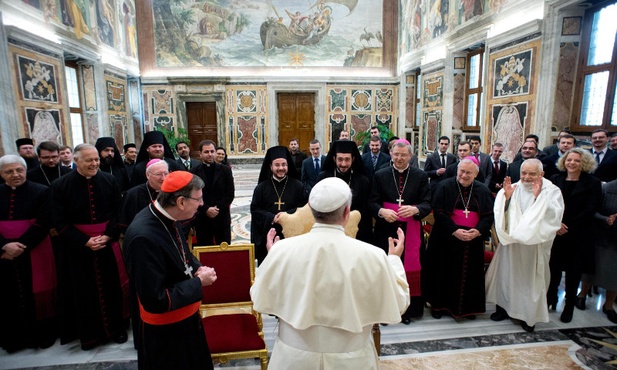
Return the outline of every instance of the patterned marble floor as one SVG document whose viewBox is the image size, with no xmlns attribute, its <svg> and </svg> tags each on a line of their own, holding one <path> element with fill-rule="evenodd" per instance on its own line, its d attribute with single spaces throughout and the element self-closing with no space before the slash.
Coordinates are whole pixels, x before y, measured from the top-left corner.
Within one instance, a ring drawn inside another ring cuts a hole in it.
<svg viewBox="0 0 617 370">
<path fill-rule="evenodd" d="M 572 322 L 568 324 L 560 323 L 559 318 L 563 305 L 563 295 L 556 312 L 550 312 L 550 322 L 537 324 L 535 333 L 527 333 L 514 321 L 493 322 L 489 318 L 495 307 L 487 303 L 487 313 L 479 315 L 475 321 L 453 319 L 445 317 L 439 320 L 432 319 L 427 308 L 423 318 L 413 321 L 410 325 L 396 324 L 381 327 L 381 352 L 382 369 L 538 369 L 614 369 L 608 362 L 617 360 L 617 329 L 600 310 L 604 298 L 601 290 L 599 295 L 595 295 L 587 300 L 586 311 L 575 310 Z M 0 369 L 90 370 L 109 369 L 118 370 L 137 369 L 136 356 L 131 335 L 129 341 L 121 345 L 108 344 L 89 351 L 81 351 L 77 341 L 63 346 L 58 343 L 46 350 L 26 350 L 10 355 L 0 350 Z M 232 205 L 233 230 L 233 242 L 248 242 L 250 238 L 250 201 L 259 170 L 257 165 L 234 166 L 236 197 Z M 264 334 L 268 348 L 272 349 L 277 332 L 277 321 L 269 316 L 264 316 Z M 230 370 L 259 369 L 258 361 L 244 360 L 216 366 Z"/>
</svg>

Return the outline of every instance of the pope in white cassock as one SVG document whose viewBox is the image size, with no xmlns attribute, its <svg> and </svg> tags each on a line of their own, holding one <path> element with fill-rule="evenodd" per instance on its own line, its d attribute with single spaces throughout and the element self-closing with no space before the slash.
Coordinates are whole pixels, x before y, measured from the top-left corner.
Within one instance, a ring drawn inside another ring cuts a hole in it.
<svg viewBox="0 0 617 370">
<path fill-rule="evenodd" d="M 251 294 L 255 309 L 260 312 L 274 315 L 279 318 L 279 333 L 272 352 L 269 369 L 315 370 L 320 369 L 379 369 L 379 362 L 371 332 L 374 323 L 398 323 L 410 300 L 409 289 L 400 257 L 404 248 L 404 233 L 398 229 L 398 239 L 390 238 L 388 256 L 383 250 L 345 235 L 343 227 L 349 218 L 351 195 L 349 185 L 339 178 L 331 177 L 318 182 L 313 188 L 309 197 L 309 204 L 316 222 L 309 233 L 277 241 L 272 230 L 268 235 L 269 253 L 257 271 Z"/>
<path fill-rule="evenodd" d="M 503 187 L 497 195 L 494 206 L 495 227 L 499 240 L 499 245 L 486 274 L 486 298 L 488 302 L 495 302 L 498 310 L 490 316 L 493 321 L 500 321 L 510 317 L 521 321 L 521 326 L 527 331 L 533 331 L 536 322 L 549 322 L 546 294 L 550 280 L 549 262 L 551 247 L 557 231 L 561 226 L 561 221 L 564 210 L 564 203 L 560 189 L 543 177 L 542 163 L 536 159 L 526 159 L 520 169 L 520 181 L 512 185 L 509 176 L 504 180 Z"/>
</svg>

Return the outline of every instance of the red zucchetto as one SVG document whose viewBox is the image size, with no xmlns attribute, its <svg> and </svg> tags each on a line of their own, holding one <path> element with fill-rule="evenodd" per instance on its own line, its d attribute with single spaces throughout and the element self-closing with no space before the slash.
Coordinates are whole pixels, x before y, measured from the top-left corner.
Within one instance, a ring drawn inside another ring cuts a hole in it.
<svg viewBox="0 0 617 370">
<path fill-rule="evenodd" d="M 161 187 L 161 191 L 168 193 L 174 192 L 182 189 L 193 179 L 193 175 L 189 172 L 185 171 L 174 171 L 169 174 L 165 179 Z"/>
</svg>

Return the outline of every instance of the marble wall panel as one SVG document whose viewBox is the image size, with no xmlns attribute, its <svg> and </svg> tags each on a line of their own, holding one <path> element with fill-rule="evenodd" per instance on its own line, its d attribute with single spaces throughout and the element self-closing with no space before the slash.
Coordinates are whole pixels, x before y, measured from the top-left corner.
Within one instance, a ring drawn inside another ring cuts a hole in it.
<svg viewBox="0 0 617 370">
<path fill-rule="evenodd" d="M 415 127 L 415 113 L 416 105 L 415 107 L 416 97 L 416 91 L 415 86 L 407 86 L 405 90 L 405 128 L 411 128 Z"/>
<path fill-rule="evenodd" d="M 466 79 L 464 73 L 455 73 L 453 80 L 453 100 L 452 125 L 452 130 L 462 130 L 464 121 L 464 116 L 465 108 L 464 104 L 465 100 L 465 93 Z"/>
<path fill-rule="evenodd" d="M 96 87 L 94 75 L 94 65 L 82 65 L 81 68 L 83 89 L 84 95 L 84 106 L 86 111 L 97 111 Z"/>
<path fill-rule="evenodd" d="M 268 148 L 266 143 L 267 139 L 266 135 L 268 123 L 266 119 L 267 115 L 267 91 L 265 85 L 227 85 L 225 93 L 225 110 L 226 119 L 223 121 L 227 123 L 224 128 L 224 137 L 228 138 L 228 155 L 263 155 Z"/>
<path fill-rule="evenodd" d="M 571 43 L 561 43 L 560 47 L 559 66 L 554 97 L 553 117 L 552 124 L 555 132 L 559 132 L 560 130 L 569 126 L 573 96 L 574 78 L 576 74 L 576 70 L 579 47 L 578 43 Z"/>
<path fill-rule="evenodd" d="M 94 143 L 100 136 L 99 128 L 98 123 L 98 114 L 87 113 L 85 114 L 86 118 L 86 125 L 88 140 L 88 142 Z"/>
<path fill-rule="evenodd" d="M 425 109 L 437 109 L 443 107 L 443 85 L 444 81 L 443 72 L 438 74 L 425 76 L 423 83 L 423 103 L 422 107 Z"/>
<path fill-rule="evenodd" d="M 40 143 L 44 141 L 52 141 L 56 143 L 61 143 L 61 134 L 62 110 L 58 109 L 41 109 L 26 107 L 24 107 L 25 119 L 28 123 L 28 127 L 30 131 L 30 136 L 34 141 L 36 143 Z"/>
<path fill-rule="evenodd" d="M 257 116 L 239 116 L 237 119 L 237 148 L 238 153 L 247 154 L 254 154 L 258 153 L 258 133 Z"/>
</svg>

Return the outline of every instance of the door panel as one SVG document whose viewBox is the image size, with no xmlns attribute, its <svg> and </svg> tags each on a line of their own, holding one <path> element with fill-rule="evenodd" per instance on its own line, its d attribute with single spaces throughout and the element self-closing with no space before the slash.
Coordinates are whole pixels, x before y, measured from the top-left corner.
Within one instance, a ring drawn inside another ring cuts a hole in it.
<svg viewBox="0 0 617 370">
<path fill-rule="evenodd" d="M 288 146 L 290 140 L 294 137 L 298 139 L 300 150 L 308 154 L 309 142 L 314 139 L 315 135 L 314 128 L 315 102 L 315 95 L 312 93 L 279 93 L 277 96 L 279 123 L 279 145 Z"/>
<path fill-rule="evenodd" d="M 186 107 L 188 126 L 188 134 L 191 144 L 191 157 L 200 158 L 199 153 L 199 143 L 204 140 L 211 140 L 218 146 L 217 120 L 216 111 L 216 102 L 187 102 Z"/>
</svg>

